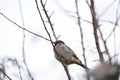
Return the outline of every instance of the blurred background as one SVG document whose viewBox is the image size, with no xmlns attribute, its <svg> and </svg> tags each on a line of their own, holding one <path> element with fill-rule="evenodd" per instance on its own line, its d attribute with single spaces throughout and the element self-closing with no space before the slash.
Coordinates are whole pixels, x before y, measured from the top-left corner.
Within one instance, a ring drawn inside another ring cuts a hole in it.
<svg viewBox="0 0 120 80">
<path fill-rule="evenodd" d="M 100 56 L 102 55 L 105 63 L 111 62 L 112 64 L 116 63 L 119 64 L 120 58 L 120 36 L 119 38 L 120 32 L 120 0 L 94 0 L 94 5 L 92 0 L 42 0 L 44 6 L 41 5 L 41 0 L 0 0 L 0 56 L 0 80 L 11 80 L 9 79 L 16 80 L 68 80 L 66 73 L 61 63 L 56 60 L 54 56 L 53 48 L 49 40 L 50 40 L 39 13 L 38 10 L 39 9 L 47 29 L 53 41 L 56 40 L 53 32 L 50 27 L 53 27 L 58 40 L 63 40 L 68 46 L 72 48 L 80 60 L 85 64 L 85 59 L 87 65 L 90 69 L 94 69 L 97 66 L 102 62 Z M 73 65 L 68 66 L 69 72 L 71 76 L 72 80 L 86 80 L 86 71 L 78 65 L 73 64 Z M 49 16 L 46 18 L 45 10 Z M 51 23 L 47 20 L 50 19 L 52 26 L 49 24 Z M 94 23 L 94 17 L 97 18 Z M 92 15 L 95 11 L 96 14 Z M 97 25 L 93 24 L 97 22 Z M 82 42 L 84 45 L 83 47 Z M 9 76 L 10 78 L 6 77 Z M 97 29 L 94 28 L 97 27 Z"/>
</svg>

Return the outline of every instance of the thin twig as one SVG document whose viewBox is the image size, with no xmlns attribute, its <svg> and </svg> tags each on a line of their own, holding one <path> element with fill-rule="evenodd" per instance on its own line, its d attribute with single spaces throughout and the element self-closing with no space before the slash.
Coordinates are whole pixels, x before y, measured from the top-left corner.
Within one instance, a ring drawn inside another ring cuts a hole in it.
<svg viewBox="0 0 120 80">
<path fill-rule="evenodd" d="M 114 26 L 110 33 L 109 34 L 106 39 L 106 41 L 110 38 L 112 34 L 115 30 L 117 26 Z M 116 24 L 115 23 L 115 25 L 116 25 Z"/>
<path fill-rule="evenodd" d="M 32 34 L 45 40 L 50 41 L 50 40 L 42 36 L 31 31 L 27 29 L 22 27 L 15 22 L 13 21 L 5 15 L 2 13 L 0 13 L 0 15 L 1 15 L 9 21 L 15 25 L 19 28 L 24 30 Z"/>
<path fill-rule="evenodd" d="M 112 24 L 114 25 L 117 24 L 115 22 L 108 20 L 110 21 L 101 19 L 100 21 Z M 118 26 L 120 29 L 120 25 L 118 24 L 115 26 Z M 120 19 L 119 17 L 118 20 Z"/>
<path fill-rule="evenodd" d="M 8 75 L 5 71 L 5 62 L 6 64 L 5 59 L 7 58 L 3 58 L 3 62 L 2 60 L 3 64 L 2 62 L 2 68 L 0 68 L 0 74 L 2 72 L 4 76 L 4 79 L 6 77 L 10 80 L 14 80 L 12 78 L 8 76 Z"/>
<path fill-rule="evenodd" d="M 120 0 L 116 11 L 116 16 L 115 23 L 111 22 L 113 21 L 110 22 L 114 24 L 114 27 L 106 39 L 107 41 L 109 38 L 115 30 L 118 25 L 120 27 L 118 23 L 119 21 L 119 15 L 118 17 L 119 12 Z"/>
<path fill-rule="evenodd" d="M 17 59 L 15 57 L 15 61 L 19 71 L 20 79 L 20 80 L 24 80 L 22 78 L 22 74 L 20 69 L 20 65 L 18 63 Z"/>
<path fill-rule="evenodd" d="M 34 79 L 31 74 L 26 61 L 25 52 L 25 41 L 26 35 L 25 34 L 25 30 L 23 29 L 23 36 L 22 49 L 23 58 L 23 62 L 25 66 L 28 73 L 28 77 L 29 76 L 31 80 L 35 80 Z M 19 1 L 19 5 L 21 18 L 23 27 L 24 28 L 25 28 L 25 24 L 23 14 L 20 0 Z"/>
<path fill-rule="evenodd" d="M 78 24 L 80 31 L 81 41 L 83 53 L 83 56 L 86 67 L 87 65 L 85 54 L 85 50 L 83 38 L 83 32 L 80 20 L 80 15 L 78 5 L 78 0 L 75 0 L 76 11 Z M 89 77 L 87 69 L 86 68 L 87 78 L 89 80 L 90 80 L 90 77 Z"/>
<path fill-rule="evenodd" d="M 68 79 L 69 80 L 71 80 L 71 77 L 69 72 L 68 67 L 67 65 L 62 64 L 67 75 Z"/>
<path fill-rule="evenodd" d="M 115 24 L 116 22 L 115 27 L 116 27 L 119 21 L 119 15 L 120 17 L 119 13 L 120 5 L 120 0 L 119 1 L 117 7 L 116 13 L 116 17 Z M 114 53 L 117 54 L 116 51 L 116 39 L 115 30 L 114 32 Z M 117 58 L 116 57 L 116 59 L 117 59 Z"/>
<path fill-rule="evenodd" d="M 109 59 L 109 63 L 111 63 L 111 58 L 110 53 L 107 46 L 105 39 L 104 40 L 102 32 L 100 28 L 101 27 L 98 28 L 101 38 L 102 39 L 105 50 L 105 53 L 107 53 Z"/>
<path fill-rule="evenodd" d="M 10 78 L 1 68 L 0 71 L 1 72 L 10 80 L 12 80 L 12 78 Z"/>
<path fill-rule="evenodd" d="M 50 25 L 51 29 L 53 33 L 54 38 L 57 40 L 57 35 L 56 37 L 55 31 L 53 27 L 53 25 L 50 19 L 51 16 L 49 16 L 46 9 L 45 10 L 45 6 L 42 1 L 43 0 L 40 0 L 41 4 L 43 8 L 43 10 L 47 18 Z"/>
<path fill-rule="evenodd" d="M 46 0 L 44 4 L 46 7 L 46 5 L 48 1 L 49 0 Z"/>
<path fill-rule="evenodd" d="M 50 14 L 49 18 L 51 18 L 54 13 L 54 11 Z M 54 29 L 54 28 L 53 27 L 53 29 Z"/>
<path fill-rule="evenodd" d="M 51 36 L 49 32 L 46 27 L 45 23 L 40 10 L 38 4 L 37 0 L 35 0 L 36 5 L 38 12 L 43 24 L 45 30 L 48 35 L 50 40 L 49 41 L 51 42 L 52 46 L 54 46 Z M 42 2 L 41 4 L 43 4 Z"/>
<path fill-rule="evenodd" d="M 105 62 L 104 59 L 100 46 L 99 40 L 98 37 L 97 29 L 99 26 L 98 21 L 96 17 L 96 14 L 94 4 L 94 0 L 90 0 L 91 4 L 90 7 L 89 7 L 91 12 L 93 25 L 94 37 L 97 50 L 100 58 L 100 62 L 103 63 Z"/>
</svg>

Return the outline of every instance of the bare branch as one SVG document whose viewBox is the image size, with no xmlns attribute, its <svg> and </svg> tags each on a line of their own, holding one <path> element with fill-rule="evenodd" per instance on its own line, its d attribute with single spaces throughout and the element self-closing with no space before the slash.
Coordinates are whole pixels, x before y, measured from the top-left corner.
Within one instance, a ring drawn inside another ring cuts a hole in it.
<svg viewBox="0 0 120 80">
<path fill-rule="evenodd" d="M 44 4 L 45 6 L 47 4 L 48 0 L 46 0 Z"/>
<path fill-rule="evenodd" d="M 63 64 L 62 64 L 66 73 L 68 77 L 68 80 L 71 80 L 71 77 L 69 73 L 68 66 Z"/>
<path fill-rule="evenodd" d="M 50 40 L 44 37 L 33 32 L 27 29 L 22 27 L 15 22 L 10 19 L 5 15 L 2 13 L 0 13 L 0 15 L 1 15 L 9 21 L 21 29 L 22 29 L 32 34 L 45 40 L 50 41 Z"/>
<path fill-rule="evenodd" d="M 1 68 L 0 71 L 1 72 L 10 80 L 12 80 Z"/>
<path fill-rule="evenodd" d="M 116 23 L 110 22 L 114 24 L 114 27 L 106 39 L 107 41 L 109 38 L 115 30 L 118 25 L 120 27 L 118 24 L 119 20 L 119 15 L 118 17 L 119 12 L 120 2 L 120 0 L 117 6 L 116 14 L 116 18 L 115 22 Z"/>
<path fill-rule="evenodd" d="M 78 24 L 80 31 L 81 41 L 83 53 L 83 57 L 85 62 L 85 65 L 87 66 L 86 58 L 85 54 L 85 50 L 83 37 L 83 32 L 80 20 L 80 17 L 78 5 L 78 0 L 75 0 L 76 11 Z M 87 78 L 89 80 L 90 80 L 88 73 L 87 68 L 86 68 Z"/>
<path fill-rule="evenodd" d="M 105 39 L 103 37 L 102 31 L 100 30 L 100 26 L 98 29 L 102 40 L 104 45 L 105 50 L 105 54 L 106 52 L 109 58 L 109 63 L 111 63 L 111 57 L 106 43 Z"/>
<path fill-rule="evenodd" d="M 120 17 L 119 13 L 120 5 L 120 0 L 119 1 L 119 2 L 117 6 L 116 15 L 116 17 L 115 24 L 116 22 L 115 27 L 116 27 L 119 21 L 119 15 Z M 116 51 L 116 35 L 114 30 L 114 53 L 117 54 Z"/>
<path fill-rule="evenodd" d="M 117 26 L 115 26 L 111 31 L 108 36 L 107 35 L 106 41 L 110 38 L 112 34 L 115 30 Z"/>
<path fill-rule="evenodd" d="M 41 4 L 43 8 L 43 10 L 47 18 L 50 25 L 51 29 L 53 33 L 54 38 L 57 40 L 57 36 L 56 35 L 51 21 L 46 9 L 45 10 L 45 6 L 42 1 L 43 0 L 40 0 Z"/>
<path fill-rule="evenodd" d="M 97 50 L 100 58 L 100 62 L 102 63 L 105 62 L 104 59 L 103 55 L 101 51 L 100 45 L 98 37 L 97 29 L 99 26 L 98 21 L 96 17 L 96 14 L 94 5 L 94 1 L 92 0 L 91 0 L 91 4 L 89 8 L 90 8 L 91 12 L 93 25 L 94 37 Z"/>
<path fill-rule="evenodd" d="M 49 41 L 51 42 L 52 46 L 54 46 L 53 43 L 51 36 L 47 29 L 43 18 L 39 8 L 37 0 L 35 0 L 36 5 L 38 12 L 43 24 L 44 28 L 45 29 L 47 34 L 48 34 L 50 40 Z"/>
<path fill-rule="evenodd" d="M 49 18 L 51 18 L 54 13 L 54 11 L 50 14 Z"/>
<path fill-rule="evenodd" d="M 2 68 L 0 68 L 0 74 L 2 72 L 4 76 L 4 79 L 6 77 L 10 80 L 14 80 L 12 78 L 8 76 L 8 75 L 5 71 L 5 58 L 3 58 L 2 63 Z M 1 78 L 0 77 L 0 79 L 1 79 Z"/>
<path fill-rule="evenodd" d="M 110 21 L 106 20 L 102 20 L 104 19 L 100 20 L 100 21 L 108 23 L 115 25 L 116 24 L 116 26 L 118 26 L 120 29 L 120 25 L 118 23 L 117 25 L 115 22 L 108 20 Z M 119 17 L 118 20 L 120 19 Z"/>
<path fill-rule="evenodd" d="M 31 74 L 26 61 L 25 52 L 25 46 L 24 48 L 25 44 L 25 40 L 26 34 L 25 36 L 25 31 L 23 28 L 23 38 L 22 47 L 23 60 L 23 62 L 25 65 L 28 75 L 29 76 L 31 80 L 35 80 L 34 79 Z M 20 0 L 19 1 L 19 5 L 21 18 L 23 26 L 24 29 L 25 27 L 25 24 L 23 15 L 22 8 Z M 21 79 L 22 79 L 22 78 L 21 77 Z"/>
<path fill-rule="evenodd" d="M 19 71 L 20 79 L 20 80 L 24 80 L 22 78 L 22 72 L 21 74 L 20 66 L 16 58 L 15 57 L 15 61 Z"/>
</svg>

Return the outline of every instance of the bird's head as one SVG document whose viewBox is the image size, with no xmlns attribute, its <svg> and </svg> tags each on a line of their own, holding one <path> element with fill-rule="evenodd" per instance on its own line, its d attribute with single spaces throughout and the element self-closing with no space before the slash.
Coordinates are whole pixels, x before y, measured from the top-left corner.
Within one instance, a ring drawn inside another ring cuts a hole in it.
<svg viewBox="0 0 120 80">
<path fill-rule="evenodd" d="M 65 43 L 61 40 L 58 40 L 54 42 L 55 45 L 59 44 L 63 44 Z"/>
</svg>

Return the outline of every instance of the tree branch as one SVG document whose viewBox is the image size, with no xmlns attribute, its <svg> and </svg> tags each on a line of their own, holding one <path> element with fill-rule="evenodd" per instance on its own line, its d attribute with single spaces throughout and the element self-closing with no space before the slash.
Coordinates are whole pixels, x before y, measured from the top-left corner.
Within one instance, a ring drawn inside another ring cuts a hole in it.
<svg viewBox="0 0 120 80">
<path fill-rule="evenodd" d="M 62 64 L 67 75 L 68 79 L 69 80 L 71 80 L 71 77 L 69 72 L 68 67 L 67 65 Z"/>
<path fill-rule="evenodd" d="M 85 53 L 85 48 L 84 43 L 83 32 L 80 20 L 80 15 L 78 5 L 78 0 L 75 0 L 76 12 L 77 16 L 77 20 L 80 31 L 81 41 L 83 53 L 83 56 L 85 64 L 87 66 L 86 58 Z M 86 68 L 87 78 L 89 80 L 90 80 L 88 73 L 87 68 Z"/>
<path fill-rule="evenodd" d="M 104 59 L 103 55 L 101 51 L 100 45 L 98 37 L 97 28 L 99 28 L 98 19 L 97 21 L 96 14 L 94 5 L 94 1 L 93 0 L 89 1 L 91 2 L 90 8 L 89 6 L 91 12 L 93 25 L 93 29 L 95 42 L 98 53 L 100 58 L 100 62 L 103 63 L 105 62 Z"/>
<path fill-rule="evenodd" d="M 50 41 L 50 40 L 42 36 L 31 31 L 27 29 L 22 27 L 15 22 L 8 18 L 7 16 L 0 12 L 0 16 L 1 15 L 9 21 L 15 25 L 19 28 L 24 30 L 32 34 L 45 40 Z"/>
<path fill-rule="evenodd" d="M 41 4 L 43 8 L 43 10 L 48 20 L 48 22 L 50 25 L 51 29 L 53 33 L 54 38 L 57 40 L 58 39 L 55 33 L 55 31 L 53 27 L 53 25 L 50 19 L 50 18 L 52 14 L 49 16 L 46 9 L 45 10 L 45 6 L 42 1 L 43 0 L 40 0 Z"/>
<path fill-rule="evenodd" d="M 26 40 L 25 30 L 23 29 L 23 38 L 22 45 L 22 50 L 23 62 L 26 68 L 28 75 L 29 76 L 31 80 L 35 80 L 34 79 L 32 76 L 32 74 L 31 74 L 26 61 L 25 52 L 25 38 Z M 20 0 L 19 1 L 19 5 L 21 18 L 22 24 L 23 27 L 24 29 L 25 28 L 25 24 L 23 15 L 22 8 Z M 22 79 L 22 78 L 21 77 L 21 79 Z"/>
</svg>

